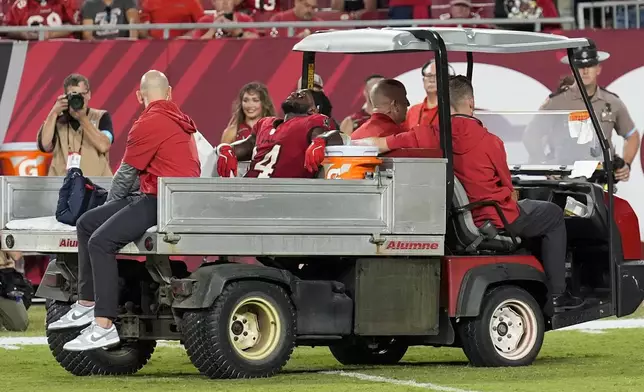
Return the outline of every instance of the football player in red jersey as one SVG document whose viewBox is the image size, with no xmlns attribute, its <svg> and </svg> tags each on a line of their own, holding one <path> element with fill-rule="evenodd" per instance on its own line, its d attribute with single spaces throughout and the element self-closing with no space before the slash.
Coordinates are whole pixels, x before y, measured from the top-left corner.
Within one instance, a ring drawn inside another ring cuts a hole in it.
<svg viewBox="0 0 644 392">
<path fill-rule="evenodd" d="M 11 7 L 4 17 L 4 24 L 8 26 L 50 26 L 77 25 L 79 22 L 79 16 L 77 8 L 72 0 L 15 0 Z M 38 39 L 38 33 L 32 32 L 22 32 L 18 33 L 8 33 L 9 38 L 25 40 L 33 40 Z M 61 31 L 59 32 L 45 32 L 45 39 L 69 37 L 73 36 L 68 32 Z"/>
<path fill-rule="evenodd" d="M 281 11 L 280 4 L 280 0 L 235 0 L 235 11 L 245 13 L 250 15 L 254 15 L 258 13 L 273 13 Z"/>
<path fill-rule="evenodd" d="M 323 136 L 326 140 L 326 145 L 341 145 L 345 143 L 338 131 L 330 131 L 330 118 L 318 113 L 310 90 L 300 90 L 290 94 L 282 104 L 284 119 L 273 117 L 267 117 L 260 119 L 253 129 L 251 136 L 244 140 L 229 144 L 220 144 L 217 148 L 218 159 L 217 166 L 218 174 L 223 177 L 237 176 L 237 159 L 247 160 L 251 158 L 251 165 L 245 177 L 268 178 L 314 178 L 317 172 L 305 169 L 305 154 L 315 139 Z"/>
</svg>

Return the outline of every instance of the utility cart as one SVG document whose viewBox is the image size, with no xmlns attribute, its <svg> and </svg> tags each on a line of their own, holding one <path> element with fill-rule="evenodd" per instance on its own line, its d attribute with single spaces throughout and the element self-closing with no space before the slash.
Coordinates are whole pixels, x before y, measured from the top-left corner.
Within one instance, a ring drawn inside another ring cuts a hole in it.
<svg viewBox="0 0 644 392">
<path fill-rule="evenodd" d="M 588 44 L 588 40 L 557 35 L 497 30 L 449 28 L 395 28 L 319 32 L 302 39 L 293 49 L 303 53 L 303 87 L 312 87 L 316 55 L 390 53 L 392 61 L 399 61 L 406 53 L 422 51 L 436 58 L 441 148 L 434 150 L 400 150 L 383 157 L 376 173 L 360 180 L 221 178 L 159 178 L 158 223 L 139 240 L 125 247 L 121 253 L 148 256 L 145 263 L 120 259 L 120 315 L 116 322 L 122 341 L 117 347 L 84 352 L 63 352 L 62 345 L 76 336 L 79 330 L 47 332 L 53 357 L 74 375 L 135 373 L 149 360 L 157 340 L 181 340 L 195 366 L 209 378 L 268 377 L 281 370 L 297 345 L 329 346 L 333 356 L 343 364 L 396 364 L 411 345 L 461 347 L 474 366 L 518 366 L 531 364 L 539 352 L 546 331 L 614 315 L 624 316 L 633 312 L 643 300 L 644 264 L 641 260 L 638 221 L 627 202 L 613 195 L 612 154 L 593 111 L 589 120 L 601 147 L 601 157 L 579 156 L 574 162 L 534 166 L 520 140 L 527 129 L 565 135 L 572 113 L 480 113 L 480 119 L 506 142 L 509 162 L 522 197 L 552 201 L 563 207 L 573 198 L 584 212 L 565 217 L 569 235 L 569 278 L 575 294 L 586 299 L 585 307 L 571 312 L 553 313 L 543 267 L 527 243 L 505 232 L 481 230 L 472 222 L 472 205 L 453 174 L 448 83 L 448 52 L 466 52 L 471 79 L 475 53 L 515 54 L 526 52 L 568 50 Z M 57 320 L 77 297 L 77 244 L 75 228 L 57 223 L 52 216 L 62 178 L 1 177 L 1 240 L 3 249 L 55 254 L 36 295 L 49 299 L 47 324 Z M 169 262 L 171 255 L 255 256 L 261 264 L 205 263 L 190 273 L 181 262 Z M 576 161 L 598 159 L 600 164 L 580 177 Z M 100 186 L 108 187 L 107 179 L 94 179 Z M 581 82 L 578 70 L 570 65 L 577 81 Z M 590 108 L 588 97 L 582 88 L 584 103 Z"/>
</svg>

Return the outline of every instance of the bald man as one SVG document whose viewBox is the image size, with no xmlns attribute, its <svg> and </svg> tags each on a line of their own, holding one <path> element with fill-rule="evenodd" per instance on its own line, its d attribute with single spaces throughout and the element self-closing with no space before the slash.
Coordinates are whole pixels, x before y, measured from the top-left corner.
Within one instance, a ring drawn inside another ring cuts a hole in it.
<svg viewBox="0 0 644 392">
<path fill-rule="evenodd" d="M 200 167 L 194 135 L 196 127 L 192 119 L 183 113 L 171 100 L 171 88 L 165 74 L 154 70 L 146 73 L 141 79 L 140 88 L 136 93 L 137 99 L 145 108 L 128 133 L 126 148 L 122 163 L 114 177 L 106 204 L 88 211 L 81 216 L 77 224 L 79 270 L 78 277 L 78 300 L 64 316 L 48 326 L 48 330 L 57 330 L 86 327 L 77 338 L 65 344 L 63 348 L 69 351 L 83 351 L 109 347 L 119 344 L 120 339 L 113 322 L 117 319 L 118 297 L 118 274 L 116 255 L 122 247 L 142 237 L 147 230 L 157 224 L 157 177 L 200 177 Z M 140 184 L 137 188 L 137 178 Z"/>
<path fill-rule="evenodd" d="M 405 120 L 407 111 L 409 104 L 405 87 L 402 83 L 394 79 L 382 79 L 375 84 L 370 93 L 370 100 L 373 107 L 371 117 L 361 126 L 351 134 L 351 140 L 355 140 L 374 137 L 384 137 L 397 134 L 407 130 L 401 125 Z"/>
<path fill-rule="evenodd" d="M 373 111 L 373 107 L 370 98 L 370 93 L 375 84 L 381 80 L 385 79 L 383 75 L 374 74 L 366 78 L 363 93 L 365 99 L 365 103 L 359 111 L 352 114 L 344 119 L 340 125 L 340 131 L 346 135 L 349 136 L 369 119 Z"/>
</svg>

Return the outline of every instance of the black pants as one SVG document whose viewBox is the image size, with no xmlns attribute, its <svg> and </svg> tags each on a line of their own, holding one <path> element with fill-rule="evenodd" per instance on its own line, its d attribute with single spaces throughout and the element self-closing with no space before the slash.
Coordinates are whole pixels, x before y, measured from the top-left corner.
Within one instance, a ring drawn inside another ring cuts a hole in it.
<svg viewBox="0 0 644 392">
<path fill-rule="evenodd" d="M 556 295 L 561 294 L 566 290 L 565 275 L 565 263 L 567 244 L 566 228 L 562 209 L 554 203 L 544 201 L 528 200 L 519 200 L 520 216 L 510 224 L 510 230 L 516 235 L 523 238 L 541 238 L 541 257 L 546 275 L 552 287 L 552 294 Z"/>
<path fill-rule="evenodd" d="M 119 250 L 129 243 L 142 237 L 147 229 L 157 224 L 157 198 L 149 195 L 142 195 L 111 202 L 86 212 L 79 219 L 77 223 L 77 230 L 79 261 L 79 300 L 95 301 L 94 317 L 103 317 L 116 319 L 117 315 L 119 288 L 118 290 L 118 270 L 116 262 L 116 255 Z"/>
</svg>

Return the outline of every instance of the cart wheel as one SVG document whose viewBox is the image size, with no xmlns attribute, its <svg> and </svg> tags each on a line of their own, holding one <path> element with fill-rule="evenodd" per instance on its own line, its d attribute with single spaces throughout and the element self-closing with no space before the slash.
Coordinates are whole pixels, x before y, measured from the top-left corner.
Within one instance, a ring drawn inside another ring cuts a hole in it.
<svg viewBox="0 0 644 392">
<path fill-rule="evenodd" d="M 192 362 L 200 372 L 210 378 L 249 378 L 268 377 L 274 375 L 286 364 L 295 346 L 296 319 L 295 310 L 288 295 L 282 288 L 272 284 L 254 281 L 243 281 L 227 284 L 210 309 L 205 310 L 189 311 L 184 314 L 182 328 L 185 347 Z"/>
<path fill-rule="evenodd" d="M 156 346 L 156 341 L 147 341 L 123 342 L 118 346 L 110 349 L 100 349 L 82 352 L 72 352 L 63 350 L 63 345 L 77 337 L 82 328 L 63 330 L 47 331 L 47 338 L 50 349 L 56 360 L 64 369 L 76 376 L 101 375 L 123 375 L 134 374 L 148 362 Z M 70 310 L 70 304 L 53 301 L 47 309 L 46 325 L 56 321 Z"/>
<path fill-rule="evenodd" d="M 28 330 L 29 322 L 27 310 L 22 300 L 11 299 L 0 297 L 0 326 L 4 326 L 7 331 L 22 332 Z"/>
<path fill-rule="evenodd" d="M 545 325 L 540 306 L 528 292 L 521 288 L 514 286 L 501 286 L 488 291 L 483 299 L 482 308 L 479 316 L 472 319 L 463 320 L 458 327 L 463 346 L 463 350 L 473 366 L 488 367 L 523 366 L 531 364 L 536 358 L 542 346 L 545 330 Z"/>
<path fill-rule="evenodd" d="M 390 365 L 397 364 L 403 357 L 408 349 L 408 345 L 402 343 L 394 338 L 377 342 L 371 344 L 362 338 L 357 337 L 348 339 L 340 343 L 331 345 L 330 344 L 329 348 L 333 356 L 343 365 Z"/>
</svg>

